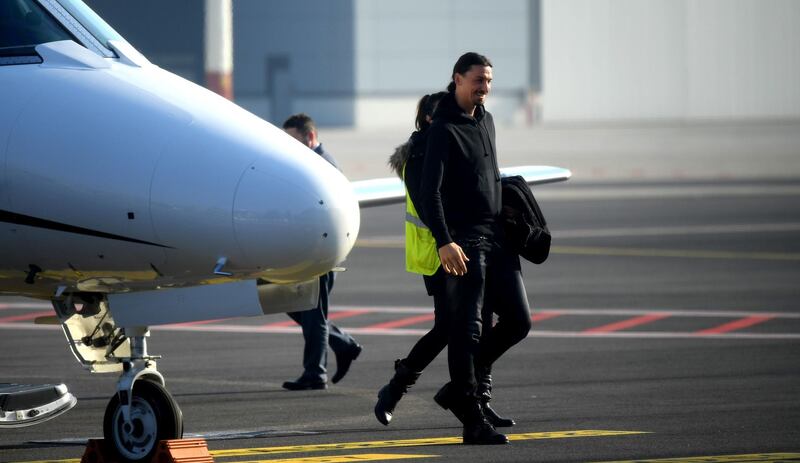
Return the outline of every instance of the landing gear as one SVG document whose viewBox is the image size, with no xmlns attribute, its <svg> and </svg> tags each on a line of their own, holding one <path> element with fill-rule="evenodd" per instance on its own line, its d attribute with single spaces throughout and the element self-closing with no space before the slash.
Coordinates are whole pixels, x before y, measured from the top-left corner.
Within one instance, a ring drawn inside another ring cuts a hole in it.
<svg viewBox="0 0 800 463">
<path fill-rule="evenodd" d="M 83 366 L 95 373 L 120 373 L 115 392 L 105 411 L 103 426 L 105 447 L 123 462 L 149 462 L 158 447 L 159 441 L 183 438 L 183 420 L 180 408 L 166 389 L 163 376 L 157 371 L 156 360 L 161 357 L 148 354 L 146 339 L 149 335 L 147 326 L 132 326 L 118 327 L 108 309 L 108 302 L 102 295 L 80 294 L 54 300 L 53 303 L 73 352 Z"/>
<path fill-rule="evenodd" d="M 183 428 L 182 414 L 176 402 L 162 385 L 149 379 L 140 379 L 134 383 L 128 413 L 130 419 L 126 419 L 119 393 L 114 395 L 106 408 L 103 428 L 105 441 L 123 460 L 135 462 L 151 460 L 160 440 L 182 438 Z"/>
<path fill-rule="evenodd" d="M 130 344 L 130 357 L 122 359 L 123 372 L 117 383 L 117 392 L 110 400 L 104 416 L 104 439 L 110 449 L 118 454 L 124 461 L 137 462 L 149 461 L 158 448 L 159 441 L 183 438 L 183 422 L 181 410 L 164 386 L 163 376 L 156 370 L 156 357 L 148 355 L 146 341 L 149 332 L 146 327 L 126 327 L 123 331 Z"/>
</svg>

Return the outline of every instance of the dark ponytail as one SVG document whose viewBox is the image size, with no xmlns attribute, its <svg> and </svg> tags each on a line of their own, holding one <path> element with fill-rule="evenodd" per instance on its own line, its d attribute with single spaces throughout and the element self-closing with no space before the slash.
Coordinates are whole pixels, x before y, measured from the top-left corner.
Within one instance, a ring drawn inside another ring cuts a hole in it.
<svg viewBox="0 0 800 463">
<path fill-rule="evenodd" d="M 426 115 L 425 110 L 427 103 L 430 98 L 430 95 L 426 94 L 418 101 L 415 123 L 416 130 L 420 130 L 427 127 L 428 123 L 426 119 Z"/>
<path fill-rule="evenodd" d="M 417 130 L 425 130 L 430 126 L 430 122 L 427 119 L 428 115 L 432 118 L 438 104 L 447 93 L 445 92 L 439 92 L 423 96 L 418 103 L 415 124 Z"/>
<path fill-rule="evenodd" d="M 456 87 L 455 80 L 455 74 L 457 73 L 462 75 L 466 74 L 473 65 L 485 66 L 492 67 L 492 64 L 486 56 L 473 52 L 469 52 L 460 56 L 454 66 L 451 76 L 451 81 L 447 87 L 447 91 L 451 93 L 455 92 Z"/>
</svg>

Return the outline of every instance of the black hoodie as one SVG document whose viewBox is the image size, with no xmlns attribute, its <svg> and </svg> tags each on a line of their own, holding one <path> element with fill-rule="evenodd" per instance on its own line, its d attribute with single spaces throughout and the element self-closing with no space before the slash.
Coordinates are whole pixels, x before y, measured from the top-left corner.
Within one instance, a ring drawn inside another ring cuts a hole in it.
<svg viewBox="0 0 800 463">
<path fill-rule="evenodd" d="M 439 247 L 454 241 L 454 238 L 483 236 L 492 237 L 496 234 L 496 220 L 501 210 L 501 185 L 495 150 L 495 129 L 491 114 L 481 105 L 476 107 L 474 117 L 467 114 L 457 104 L 452 91 L 439 103 L 431 126 L 428 130 L 428 140 L 421 189 L 421 202 L 425 219 Z"/>
</svg>

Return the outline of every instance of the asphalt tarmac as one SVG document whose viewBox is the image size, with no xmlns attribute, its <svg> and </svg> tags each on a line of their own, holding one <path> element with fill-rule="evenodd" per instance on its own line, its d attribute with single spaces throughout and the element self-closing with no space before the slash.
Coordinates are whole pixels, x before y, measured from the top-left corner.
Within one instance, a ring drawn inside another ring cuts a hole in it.
<svg viewBox="0 0 800 463">
<path fill-rule="evenodd" d="M 299 375 L 303 342 L 298 330 L 282 315 L 153 329 L 149 352 L 164 355 L 158 366 L 184 413 L 186 435 L 205 437 L 217 462 L 262 461 L 310 462 L 416 460 L 475 462 L 593 462 L 665 459 L 672 461 L 800 461 L 800 182 L 788 180 L 740 180 L 572 183 L 535 188 L 554 235 L 552 254 L 544 265 L 524 264 L 525 284 L 535 316 L 532 334 L 506 354 L 495 366 L 495 409 L 516 419 L 509 446 L 492 447 L 460 445 L 460 427 L 453 416 L 437 407 L 431 398 L 448 377 L 445 352 L 432 364 L 400 404 L 391 425 L 384 428 L 372 415 L 376 391 L 391 377 L 393 360 L 404 355 L 430 323 L 430 302 L 418 277 L 404 273 L 402 238 L 403 207 L 392 206 L 363 210 L 360 240 L 337 279 L 333 294 L 335 323 L 354 334 L 365 349 L 343 381 L 323 391 L 287 392 L 279 384 Z M 0 462 L 80 459 L 85 439 L 102 436 L 102 417 L 116 377 L 88 374 L 75 362 L 59 329 L 31 325 L 32 316 L 49 309 L 47 305 L 18 298 L 0 298 L 1 382 L 65 382 L 79 400 L 75 409 L 40 426 L 0 431 Z"/>
</svg>

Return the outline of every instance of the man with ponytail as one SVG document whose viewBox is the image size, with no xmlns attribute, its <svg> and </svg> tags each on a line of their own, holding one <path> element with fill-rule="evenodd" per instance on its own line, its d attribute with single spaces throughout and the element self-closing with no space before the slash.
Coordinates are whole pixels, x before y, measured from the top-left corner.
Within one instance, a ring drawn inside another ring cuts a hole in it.
<svg viewBox="0 0 800 463">
<path fill-rule="evenodd" d="M 379 390 L 374 412 L 379 422 L 388 426 L 394 416 L 395 409 L 402 398 L 415 383 L 424 370 L 447 345 L 449 329 L 443 284 L 444 276 L 437 253 L 436 244 L 421 214 L 420 184 L 422 179 L 428 132 L 437 105 L 449 92 L 438 92 L 423 96 L 418 102 L 415 123 L 416 129 L 405 143 L 397 147 L 389 162 L 390 166 L 405 183 L 407 194 L 405 231 L 406 271 L 422 275 L 428 295 L 433 297 L 434 311 L 434 326 L 416 342 L 407 357 L 394 361 L 394 374 L 390 381 Z M 515 424 L 513 420 L 501 416 L 490 407 L 491 376 L 486 374 L 478 378 L 478 388 L 484 413 L 490 424 L 496 427 L 509 427 Z M 446 387 L 443 393 L 437 394 L 435 400 L 448 409 Z"/>
<path fill-rule="evenodd" d="M 504 352 L 527 336 L 531 326 L 530 311 L 521 276 L 519 258 L 505 243 L 499 218 L 501 211 L 501 184 L 495 149 L 495 128 L 491 114 L 483 107 L 492 85 L 492 64 L 485 56 L 471 52 L 461 56 L 455 64 L 447 94 L 438 105 L 429 131 L 422 178 L 420 200 L 425 221 L 435 240 L 444 275 L 444 298 L 449 321 L 448 338 L 448 363 L 451 380 L 436 396 L 437 403 L 453 412 L 463 423 L 463 440 L 465 444 L 505 444 L 509 440 L 487 421 L 485 405 L 491 395 L 491 366 Z M 492 309 L 498 316 L 498 323 L 492 326 Z"/>
</svg>

